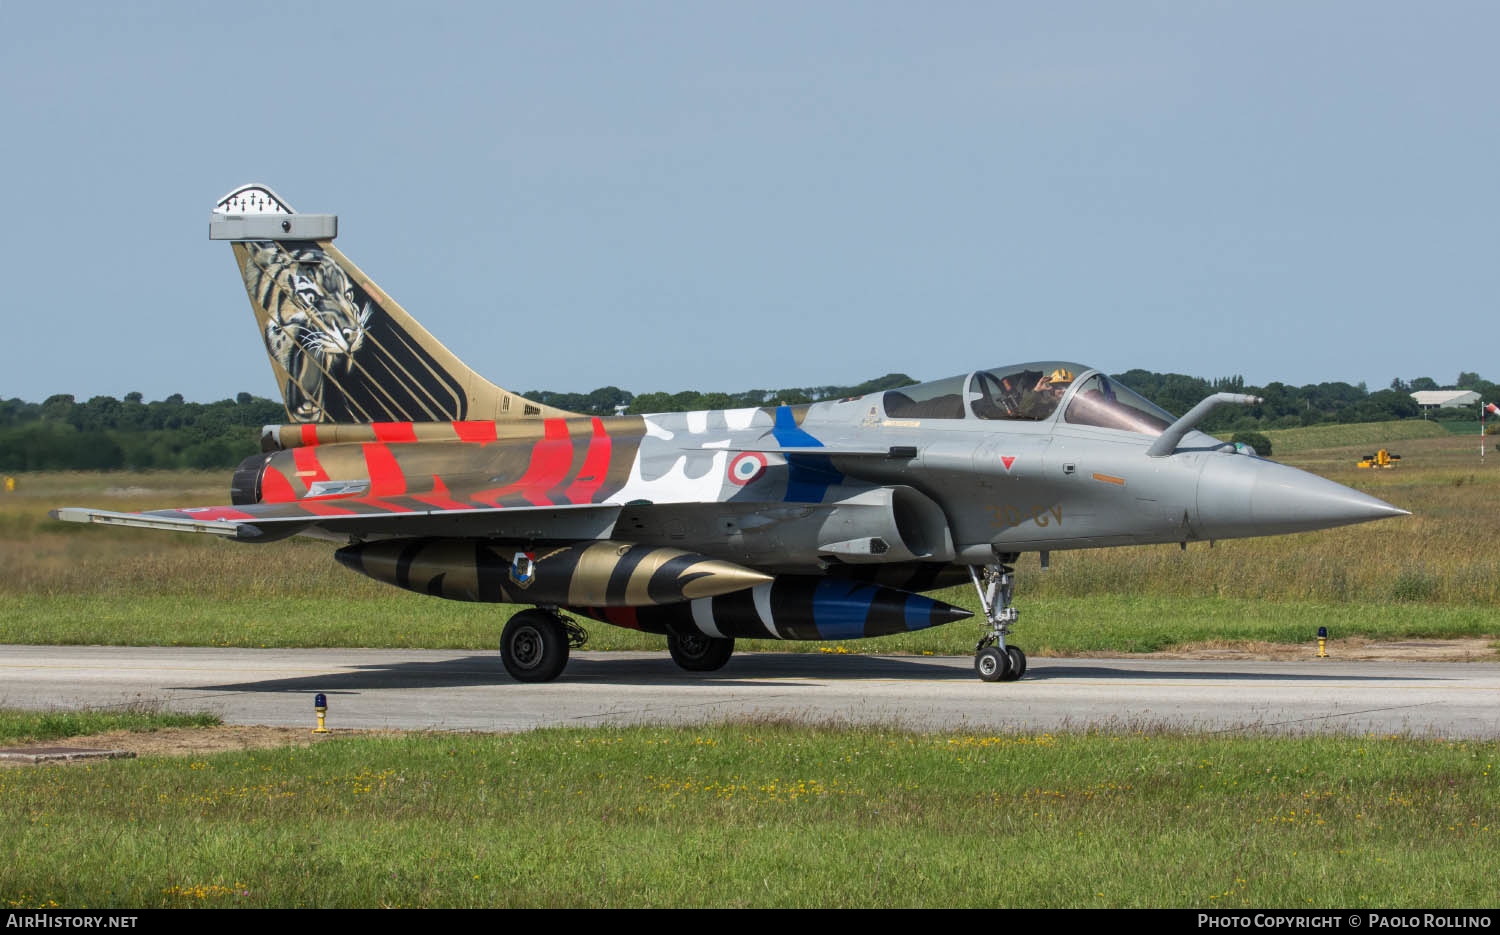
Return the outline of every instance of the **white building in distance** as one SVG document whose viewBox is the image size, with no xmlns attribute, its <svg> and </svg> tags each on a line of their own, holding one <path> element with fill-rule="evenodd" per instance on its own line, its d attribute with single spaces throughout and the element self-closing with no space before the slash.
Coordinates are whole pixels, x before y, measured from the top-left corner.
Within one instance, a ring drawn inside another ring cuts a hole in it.
<svg viewBox="0 0 1500 935">
<path fill-rule="evenodd" d="M 1433 390 L 1412 392 L 1410 395 L 1424 411 L 1442 408 L 1460 408 L 1476 404 L 1480 399 L 1480 394 L 1470 390 Z"/>
</svg>

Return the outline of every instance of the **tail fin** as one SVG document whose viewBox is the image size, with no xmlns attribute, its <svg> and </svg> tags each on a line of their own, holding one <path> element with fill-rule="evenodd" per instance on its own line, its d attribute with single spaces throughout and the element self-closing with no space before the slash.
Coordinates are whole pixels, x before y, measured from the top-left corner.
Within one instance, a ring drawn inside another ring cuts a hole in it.
<svg viewBox="0 0 1500 935">
<path fill-rule="evenodd" d="M 331 244 L 338 231 L 335 215 L 298 215 L 268 187 L 252 184 L 237 188 L 218 202 L 211 217 L 210 238 L 230 240 L 291 422 L 348 422 L 496 420 L 503 421 L 569 416 L 573 414 L 529 400 L 489 382 L 471 370 Z"/>
</svg>

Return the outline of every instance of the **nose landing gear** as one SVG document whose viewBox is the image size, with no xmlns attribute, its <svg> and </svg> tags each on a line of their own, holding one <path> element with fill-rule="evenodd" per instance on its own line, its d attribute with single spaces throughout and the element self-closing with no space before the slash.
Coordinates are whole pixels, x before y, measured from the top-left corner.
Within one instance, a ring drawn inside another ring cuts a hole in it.
<svg viewBox="0 0 1500 935">
<path fill-rule="evenodd" d="M 1011 603 L 1013 591 L 1013 562 L 1019 557 L 1013 553 L 996 554 L 997 562 L 983 566 L 968 566 L 971 579 L 976 589 L 988 628 L 976 645 L 975 668 L 977 674 L 984 681 L 1016 681 L 1024 675 L 1027 665 L 1026 655 L 1017 647 L 1007 645 L 1006 639 L 1020 612 Z"/>
</svg>

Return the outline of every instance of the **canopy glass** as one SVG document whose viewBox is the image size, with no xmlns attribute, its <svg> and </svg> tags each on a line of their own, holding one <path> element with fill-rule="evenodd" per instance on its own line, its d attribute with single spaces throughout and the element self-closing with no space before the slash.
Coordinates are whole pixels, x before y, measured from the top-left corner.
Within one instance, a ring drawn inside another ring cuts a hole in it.
<svg viewBox="0 0 1500 935">
<path fill-rule="evenodd" d="M 1041 422 L 1051 420 L 1061 408 L 1065 423 L 1128 431 L 1149 436 L 1159 435 L 1175 417 L 1100 371 L 1073 362 L 1044 361 L 1005 366 L 888 391 L 882 396 L 887 419 L 976 419 Z"/>
</svg>

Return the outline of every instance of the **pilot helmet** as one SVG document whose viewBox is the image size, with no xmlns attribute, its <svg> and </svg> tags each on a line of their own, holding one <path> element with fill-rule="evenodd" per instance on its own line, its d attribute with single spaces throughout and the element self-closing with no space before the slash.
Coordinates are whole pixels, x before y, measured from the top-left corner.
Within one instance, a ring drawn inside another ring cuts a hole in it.
<svg viewBox="0 0 1500 935">
<path fill-rule="evenodd" d="M 1066 386 L 1072 382 L 1074 378 L 1074 374 L 1069 370 L 1065 368 L 1057 368 L 1043 380 L 1045 386 L 1060 387 Z"/>
</svg>

